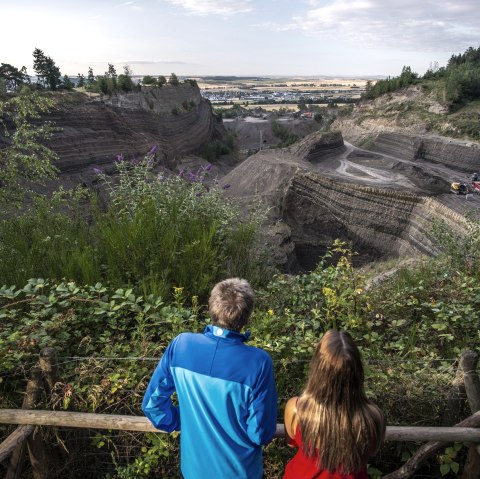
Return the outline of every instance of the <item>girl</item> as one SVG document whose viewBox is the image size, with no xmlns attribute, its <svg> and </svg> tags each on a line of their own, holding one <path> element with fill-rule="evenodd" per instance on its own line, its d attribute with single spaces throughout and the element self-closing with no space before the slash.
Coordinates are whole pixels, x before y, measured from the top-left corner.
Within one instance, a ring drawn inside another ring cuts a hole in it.
<svg viewBox="0 0 480 479">
<path fill-rule="evenodd" d="M 323 337 L 317 346 L 311 361 L 309 374 L 306 387 L 301 396 L 291 398 L 287 403 L 285 411 L 285 428 L 290 439 L 288 444 L 299 449 L 293 459 L 287 465 L 283 479 L 367 479 L 367 460 L 376 453 L 384 437 L 385 427 L 383 416 L 379 408 L 367 399 L 364 390 L 364 372 L 359 350 L 348 333 L 343 331 L 329 330 Z"/>
</svg>

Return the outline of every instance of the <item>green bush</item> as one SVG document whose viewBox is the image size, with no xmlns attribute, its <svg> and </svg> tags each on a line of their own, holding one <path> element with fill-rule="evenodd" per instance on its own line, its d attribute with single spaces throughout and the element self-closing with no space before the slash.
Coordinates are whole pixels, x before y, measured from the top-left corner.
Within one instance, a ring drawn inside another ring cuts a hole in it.
<svg viewBox="0 0 480 479">
<path fill-rule="evenodd" d="M 182 172 L 180 176 L 157 175 L 153 170 L 153 159 L 150 157 L 133 165 L 124 161 L 118 163 L 118 178 L 113 179 L 101 174 L 109 195 L 107 207 L 103 211 L 97 207 L 93 197 L 90 202 L 90 217 L 85 210 L 85 198 L 81 195 L 58 195 L 52 200 L 39 200 L 27 213 L 3 220 L 0 224 L 0 260 L 3 266 L 0 275 L 0 284 L 22 284 L 31 277 L 41 276 L 59 280 L 66 278 L 88 284 L 102 279 L 116 285 L 131 285 L 146 293 L 154 292 L 166 296 L 174 285 L 185 287 L 189 294 L 195 294 L 204 298 L 212 284 L 219 278 L 240 274 L 242 270 L 261 270 L 261 265 L 254 253 L 257 229 L 260 221 L 254 214 L 243 221 L 239 206 L 224 197 L 222 189 L 214 185 L 206 186 L 203 181 L 206 171 Z"/>
</svg>

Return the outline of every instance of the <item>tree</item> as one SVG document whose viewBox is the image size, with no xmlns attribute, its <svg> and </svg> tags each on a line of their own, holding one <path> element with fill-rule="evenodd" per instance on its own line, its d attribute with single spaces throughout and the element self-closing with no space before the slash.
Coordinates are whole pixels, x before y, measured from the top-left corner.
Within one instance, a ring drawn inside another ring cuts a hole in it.
<svg viewBox="0 0 480 479">
<path fill-rule="evenodd" d="M 117 84 L 118 88 L 120 91 L 129 92 L 134 90 L 135 86 L 135 85 L 131 77 L 131 76 L 124 74 L 120 74 L 118 77 Z"/>
<path fill-rule="evenodd" d="M 83 74 L 78 73 L 77 86 L 78 87 L 80 88 L 85 86 L 85 78 Z"/>
<path fill-rule="evenodd" d="M 157 80 L 157 83 L 159 87 L 161 87 L 167 83 L 166 77 L 162 75 L 160 75 Z"/>
<path fill-rule="evenodd" d="M 43 51 L 37 48 L 33 51 L 34 63 L 33 67 L 36 73 L 39 81 L 42 86 L 50 88 L 51 90 L 55 90 L 61 83 L 61 74 L 59 69 L 51 58 L 45 55 Z"/>
<path fill-rule="evenodd" d="M 9 64 L 1 63 L 0 66 L 0 78 L 3 78 L 5 80 L 5 84 L 7 91 L 15 91 L 20 85 L 31 82 L 28 75 L 24 66 L 19 70 L 15 67 Z"/>
<path fill-rule="evenodd" d="M 39 123 L 42 114 L 50 111 L 54 105 L 54 100 L 43 97 L 38 93 L 24 86 L 18 95 L 5 102 L 0 102 L 0 114 L 1 124 L 4 128 L 4 133 L 7 140 L 6 146 L 0 148 L 0 204 L 5 209 L 7 204 L 18 204 L 29 191 L 26 185 L 44 179 L 54 177 L 57 171 L 53 164 L 58 157 L 55 153 L 44 144 L 51 136 L 56 129 L 50 122 Z"/>
<path fill-rule="evenodd" d="M 153 77 L 149 75 L 147 75 L 143 77 L 142 82 L 143 85 L 153 85 L 156 83 L 156 79 Z"/>
<path fill-rule="evenodd" d="M 90 87 L 95 81 L 95 77 L 93 73 L 93 70 L 90 66 L 88 70 L 87 82 Z"/>
<path fill-rule="evenodd" d="M 117 78 L 117 75 L 116 70 L 113 64 L 109 63 L 108 64 L 108 70 L 109 71 L 105 72 L 105 76 L 111 78 Z"/>
<path fill-rule="evenodd" d="M 63 88 L 67 89 L 68 90 L 72 90 L 74 86 L 74 84 L 66 74 L 63 77 L 62 84 Z"/>
<path fill-rule="evenodd" d="M 179 80 L 176 74 L 172 72 L 170 76 L 169 81 L 168 81 L 170 85 L 174 86 L 178 86 L 179 84 Z"/>
</svg>

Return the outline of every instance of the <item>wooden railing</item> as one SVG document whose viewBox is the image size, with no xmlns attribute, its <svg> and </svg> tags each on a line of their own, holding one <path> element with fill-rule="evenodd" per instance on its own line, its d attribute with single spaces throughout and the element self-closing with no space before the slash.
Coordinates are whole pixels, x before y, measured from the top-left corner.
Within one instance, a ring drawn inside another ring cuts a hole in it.
<svg viewBox="0 0 480 479">
<path fill-rule="evenodd" d="M 22 409 L 0 409 L 0 424 L 15 424 L 20 426 L 0 444 L 0 463 L 11 456 L 6 479 L 18 478 L 26 443 L 32 467 L 33 474 L 36 479 L 43 479 L 48 477 L 45 455 L 40 434 L 31 434 L 37 426 L 132 431 L 141 432 L 163 432 L 156 429 L 146 417 L 44 410 L 33 409 L 43 388 L 49 394 L 54 390 L 56 382 L 59 378 L 55 352 L 51 348 L 47 348 L 40 353 L 40 367 L 33 370 L 32 377 L 28 383 Z M 465 352 L 460 359 L 454 384 L 454 389 L 464 389 L 473 414 L 451 427 L 413 427 L 387 426 L 386 431 L 386 441 L 401 441 L 428 442 L 398 470 L 385 476 L 384 479 L 404 479 L 410 477 L 428 457 L 440 451 L 450 442 L 468 442 L 474 444 L 470 448 L 463 477 L 473 478 L 478 477 L 480 460 L 480 379 L 476 371 L 479 355 L 473 352 Z M 285 437 L 285 430 L 283 424 L 277 424 L 275 438 Z"/>
</svg>

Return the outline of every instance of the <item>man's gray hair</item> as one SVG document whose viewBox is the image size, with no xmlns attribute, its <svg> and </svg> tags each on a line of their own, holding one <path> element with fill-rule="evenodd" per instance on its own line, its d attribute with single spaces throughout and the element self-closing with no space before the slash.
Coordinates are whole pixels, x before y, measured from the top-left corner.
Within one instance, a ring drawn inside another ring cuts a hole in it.
<svg viewBox="0 0 480 479">
<path fill-rule="evenodd" d="M 255 296 L 250 284 L 245 279 L 235 278 L 230 278 L 216 284 L 212 290 L 209 300 L 209 310 L 212 320 L 213 325 L 230 330 L 239 332 L 247 323 L 254 306 Z"/>
</svg>

